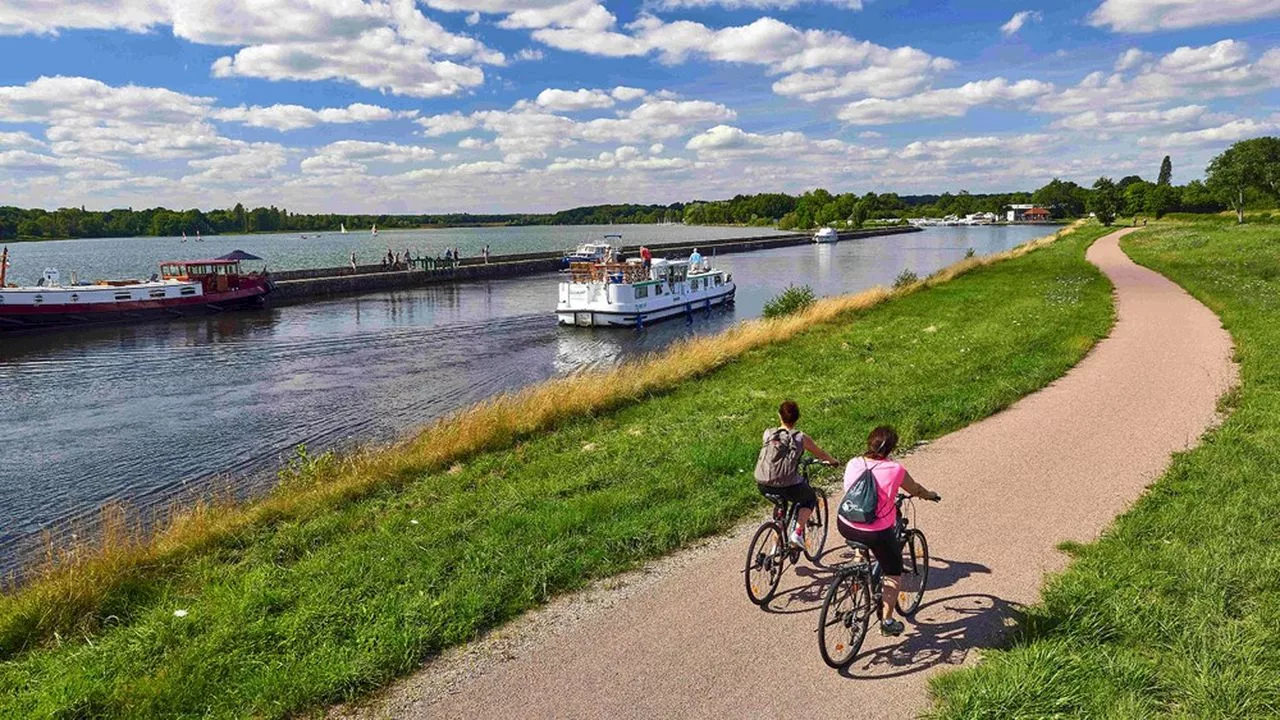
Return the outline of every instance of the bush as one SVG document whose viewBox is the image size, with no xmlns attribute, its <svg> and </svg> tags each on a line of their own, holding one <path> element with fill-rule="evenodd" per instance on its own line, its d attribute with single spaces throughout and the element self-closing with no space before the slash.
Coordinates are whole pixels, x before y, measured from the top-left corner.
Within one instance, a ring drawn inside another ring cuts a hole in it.
<svg viewBox="0 0 1280 720">
<path fill-rule="evenodd" d="M 816 297 L 812 289 L 808 285 L 798 286 L 789 285 L 785 290 L 767 302 L 764 307 L 763 314 L 765 318 L 781 317 L 803 311 L 816 302 Z"/>
<path fill-rule="evenodd" d="M 975 252 L 974 248 L 967 248 L 965 255 L 965 259 L 970 259 L 975 257 Z"/>
<path fill-rule="evenodd" d="M 911 269 L 907 268 L 902 271 L 895 279 L 892 287 L 896 290 L 905 288 L 915 284 L 920 280 L 919 276 Z"/>
</svg>

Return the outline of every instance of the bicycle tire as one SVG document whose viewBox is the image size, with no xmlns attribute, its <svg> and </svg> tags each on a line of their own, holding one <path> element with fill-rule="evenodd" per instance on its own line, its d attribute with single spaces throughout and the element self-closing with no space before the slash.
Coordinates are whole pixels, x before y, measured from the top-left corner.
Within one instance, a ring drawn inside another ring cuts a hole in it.
<svg viewBox="0 0 1280 720">
<path fill-rule="evenodd" d="M 821 557 L 825 546 L 827 534 L 827 524 L 829 516 L 827 495 L 823 490 L 815 489 L 817 503 L 814 511 L 811 515 L 806 527 L 804 537 L 804 556 L 816 564 Z"/>
<path fill-rule="evenodd" d="M 911 618 L 918 610 L 927 587 L 930 560 L 927 542 L 923 533 L 915 528 L 907 531 L 903 548 L 903 572 L 898 596 L 895 602 L 896 608 L 901 615 Z M 904 598 L 909 601 L 904 604 Z"/>
<path fill-rule="evenodd" d="M 866 637 L 870 616 L 873 611 L 867 572 L 860 570 L 838 575 L 828 588 L 818 618 L 818 644 L 823 661 L 832 668 L 841 669 L 847 667 L 857 655 Z"/>
<path fill-rule="evenodd" d="M 782 576 L 787 548 L 779 526 L 773 522 L 766 522 L 758 528 L 749 545 L 744 571 L 744 581 L 748 598 L 756 605 L 764 606 L 773 598 Z"/>
</svg>

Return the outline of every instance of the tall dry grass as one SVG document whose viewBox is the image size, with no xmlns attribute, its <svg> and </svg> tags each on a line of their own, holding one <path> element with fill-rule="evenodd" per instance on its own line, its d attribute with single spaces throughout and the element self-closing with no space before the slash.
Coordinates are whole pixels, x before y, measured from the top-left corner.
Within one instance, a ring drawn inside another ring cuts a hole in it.
<svg viewBox="0 0 1280 720">
<path fill-rule="evenodd" d="M 118 507 L 104 511 L 104 529 L 96 540 L 47 551 L 42 564 L 29 573 L 27 583 L 0 599 L 0 659 L 68 633 L 96 632 L 99 617 L 126 597 L 131 588 L 167 572 L 190 555 L 216 546 L 254 529 L 277 521 L 308 517 L 383 489 L 448 467 L 471 456 L 556 427 L 570 420 L 604 412 L 658 393 L 713 370 L 751 350 L 783 342 L 808 329 L 872 307 L 887 300 L 949 281 L 974 269 L 1024 255 L 1074 231 L 1079 223 L 1000 254 L 964 259 L 912 285 L 894 290 L 878 287 L 859 293 L 823 298 L 799 314 L 743 322 L 717 335 L 684 339 L 653 355 L 606 370 L 579 373 L 503 394 L 433 422 L 411 439 L 388 446 L 374 447 L 310 463 L 304 472 L 282 474 L 285 480 L 267 496 L 245 503 L 203 501 L 146 526 L 128 523 Z"/>
</svg>

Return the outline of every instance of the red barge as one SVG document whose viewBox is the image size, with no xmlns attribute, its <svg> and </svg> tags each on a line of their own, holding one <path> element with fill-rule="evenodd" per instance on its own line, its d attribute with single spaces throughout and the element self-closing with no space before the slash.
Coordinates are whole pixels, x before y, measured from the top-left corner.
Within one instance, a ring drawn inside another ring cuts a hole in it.
<svg viewBox="0 0 1280 720">
<path fill-rule="evenodd" d="M 7 263 L 7 247 L 0 259 L 0 334 L 46 331 L 69 327 L 140 321 L 262 307 L 274 286 L 266 272 L 242 272 L 242 259 L 259 259 L 239 251 L 223 258 L 187 261 L 167 261 L 160 265 L 161 272 L 148 281 L 127 280 L 61 285 L 58 271 L 46 268 L 42 281 L 35 286 L 17 286 L 4 284 Z"/>
</svg>

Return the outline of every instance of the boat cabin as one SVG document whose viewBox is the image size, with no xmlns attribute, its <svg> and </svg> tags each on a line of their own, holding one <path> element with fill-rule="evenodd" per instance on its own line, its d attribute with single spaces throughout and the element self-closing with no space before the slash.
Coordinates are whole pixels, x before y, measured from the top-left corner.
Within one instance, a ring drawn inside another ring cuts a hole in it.
<svg viewBox="0 0 1280 720">
<path fill-rule="evenodd" d="M 239 288 L 244 274 L 241 270 L 241 262 L 237 260 L 209 259 L 211 260 L 177 261 L 169 261 L 161 263 L 161 277 L 165 280 L 176 280 L 186 282 L 201 282 L 206 293 L 221 292 Z"/>
</svg>

